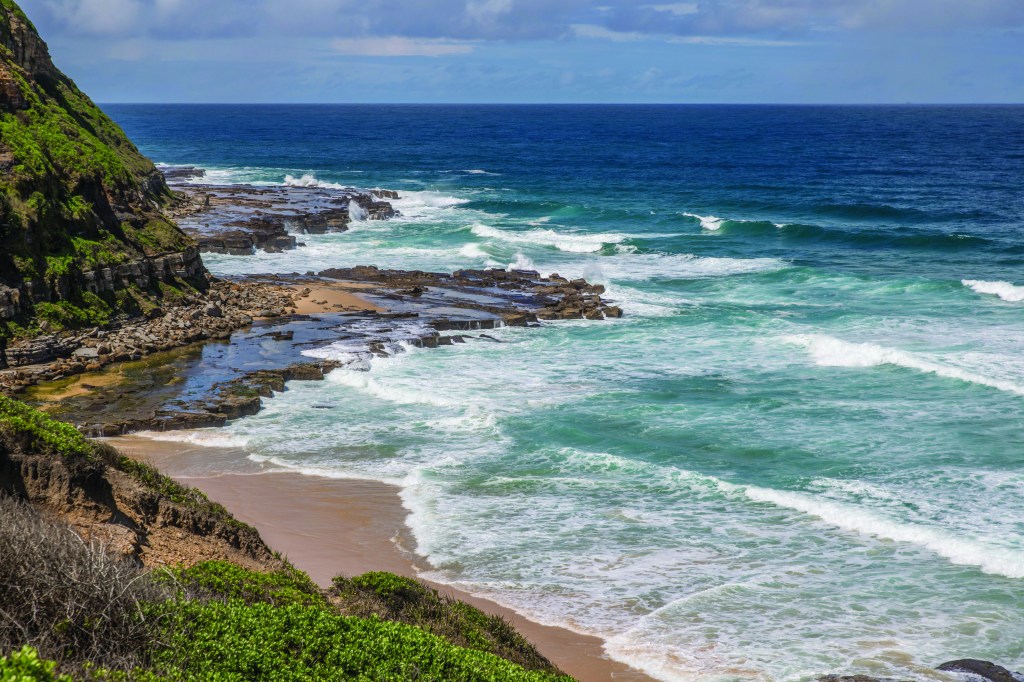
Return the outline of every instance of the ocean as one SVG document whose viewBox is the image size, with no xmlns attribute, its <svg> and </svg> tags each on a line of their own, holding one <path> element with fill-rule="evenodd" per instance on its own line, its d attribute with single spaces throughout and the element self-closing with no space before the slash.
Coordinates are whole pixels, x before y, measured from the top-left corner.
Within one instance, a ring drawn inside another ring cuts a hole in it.
<svg viewBox="0 0 1024 682">
<path fill-rule="evenodd" d="M 493 332 L 500 342 L 407 351 L 331 374 L 326 382 L 300 382 L 267 402 L 265 411 L 220 429 L 182 435 L 195 441 L 243 446 L 251 459 L 309 474 L 382 480 L 400 486 L 417 550 L 435 567 L 427 577 L 490 597 L 539 621 L 602 637 L 610 655 L 664 680 L 804 680 L 835 671 L 925 680 L 942 661 L 969 656 L 1024 667 L 1024 107 L 548 106 L 201 106 L 112 105 L 105 108 L 155 162 L 205 167 L 209 182 L 381 187 L 399 190 L 398 220 L 356 223 L 348 233 L 304 236 L 305 249 L 250 257 L 208 254 L 204 260 L 216 275 L 300 271 L 367 264 L 404 269 L 529 268 L 601 282 L 626 313 L 622 320 L 561 322 Z M 347 349 L 329 347 L 310 354 L 343 356 Z"/>
</svg>

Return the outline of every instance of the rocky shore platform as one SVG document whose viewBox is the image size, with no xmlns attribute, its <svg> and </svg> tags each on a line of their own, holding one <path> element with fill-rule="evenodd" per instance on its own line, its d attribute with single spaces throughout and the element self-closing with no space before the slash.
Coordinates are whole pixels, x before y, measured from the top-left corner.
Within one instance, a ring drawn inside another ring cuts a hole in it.
<svg viewBox="0 0 1024 682">
<path fill-rule="evenodd" d="M 537 326 L 551 320 L 618 318 L 623 311 L 602 298 L 603 286 L 533 271 L 463 270 L 451 274 L 377 269 L 371 265 L 298 275 L 269 275 L 214 282 L 209 297 L 124 326 L 62 338 L 50 343 L 62 356 L 46 363 L 0 371 L 0 390 L 22 393 L 22 399 L 72 423 L 89 436 L 113 436 L 139 431 L 186 429 L 216 426 L 260 411 L 262 399 L 284 390 L 289 380 L 318 380 L 343 364 L 361 369 L 369 357 L 401 353 L 406 346 L 433 348 L 465 343 L 498 343 L 487 331 L 504 326 Z M 346 360 L 316 359 L 316 350 L 329 346 L 335 358 L 341 350 Z"/>
<path fill-rule="evenodd" d="M 175 218 L 182 230 L 196 238 L 201 252 L 225 253 L 235 255 L 252 255 L 258 250 L 277 252 L 294 249 L 305 245 L 300 241 L 302 235 L 347 231 L 351 223 L 366 220 L 387 220 L 399 214 L 386 199 L 399 199 L 398 193 L 391 190 L 364 190 L 299 184 L 292 186 L 221 185 L 208 183 L 205 169 L 190 167 L 171 167 L 162 169 L 169 185 L 178 195 L 178 203 L 168 212 Z"/>
</svg>

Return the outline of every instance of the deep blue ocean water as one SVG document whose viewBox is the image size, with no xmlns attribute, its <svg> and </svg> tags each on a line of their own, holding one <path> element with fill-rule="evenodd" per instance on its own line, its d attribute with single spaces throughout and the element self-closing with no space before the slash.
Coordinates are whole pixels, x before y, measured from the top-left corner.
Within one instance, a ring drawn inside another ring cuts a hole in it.
<svg viewBox="0 0 1024 682">
<path fill-rule="evenodd" d="M 610 654 L 666 680 L 705 679 L 801 680 L 832 671 L 922 679 L 942 660 L 970 656 L 1024 665 L 1024 107 L 496 106 L 110 106 L 104 107 L 155 162 L 206 167 L 209 181 L 394 188 L 403 217 L 386 223 L 359 223 L 348 233 L 305 237 L 308 247 L 283 254 L 207 257 L 214 273 L 289 272 L 359 264 L 426 269 L 515 265 L 602 281 L 628 314 L 621 321 L 553 323 L 539 330 L 501 329 L 502 344 L 471 344 L 374 360 L 366 371 L 338 370 L 323 384 L 297 384 L 260 414 L 214 433 L 189 434 L 195 441 L 240 444 L 253 459 L 312 474 L 374 478 L 400 484 L 418 550 L 437 568 L 430 576 L 494 598 L 541 620 L 604 637 Z M 329 401 L 338 411 L 309 409 Z"/>
</svg>

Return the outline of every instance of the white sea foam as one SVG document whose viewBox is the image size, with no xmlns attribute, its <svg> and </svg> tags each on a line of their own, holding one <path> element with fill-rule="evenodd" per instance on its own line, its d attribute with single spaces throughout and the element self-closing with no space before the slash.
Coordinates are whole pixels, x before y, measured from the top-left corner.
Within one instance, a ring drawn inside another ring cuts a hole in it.
<svg viewBox="0 0 1024 682">
<path fill-rule="evenodd" d="M 271 456 L 265 456 L 257 454 L 249 454 L 246 459 L 261 464 L 270 464 L 288 472 L 313 477 L 340 480 L 370 480 L 396 486 L 400 484 L 401 480 L 384 477 L 371 478 L 354 474 L 336 466 L 326 465 L 319 466 L 311 465 L 301 465 L 281 457 Z"/>
<path fill-rule="evenodd" d="M 578 471 L 609 471 L 642 476 L 649 480 L 662 480 L 693 491 L 711 491 L 730 496 L 742 495 L 753 501 L 767 503 L 801 512 L 818 518 L 834 526 L 876 538 L 913 544 L 928 549 L 955 564 L 977 566 L 984 572 L 1012 578 L 1024 578 L 1024 552 L 1002 547 L 972 538 L 964 538 L 926 525 L 895 520 L 859 506 L 836 502 L 823 497 L 802 492 L 779 490 L 728 482 L 713 476 L 675 467 L 666 467 L 604 453 L 586 453 L 579 451 L 566 451 L 565 459 Z"/>
<path fill-rule="evenodd" d="M 995 295 L 1007 302 L 1020 302 L 1024 301 L 1024 286 L 1013 285 L 1009 282 L 1001 281 L 970 280 L 964 279 L 961 284 L 970 288 L 980 294 Z"/>
<path fill-rule="evenodd" d="M 572 253 L 593 253 L 601 250 L 605 244 L 617 244 L 627 239 L 628 235 L 613 233 L 596 234 L 580 233 L 563 233 L 548 229 L 537 229 L 519 232 L 504 230 L 480 223 L 476 223 L 471 228 L 472 233 L 481 237 L 503 240 L 510 243 L 552 246 L 562 251 Z"/>
<path fill-rule="evenodd" d="M 380 383 L 368 372 L 339 369 L 332 372 L 326 377 L 331 383 L 351 388 L 378 399 L 397 404 L 418 404 L 431 405 L 437 407 L 458 407 L 460 402 L 443 397 L 436 392 L 418 391 Z"/>
<path fill-rule="evenodd" d="M 688 212 L 684 212 L 682 215 L 698 220 L 702 229 L 713 231 L 719 230 L 725 221 L 725 219 L 714 216 L 704 216 L 697 214 Z"/>
<path fill-rule="evenodd" d="M 286 175 L 282 184 L 291 187 L 300 187 L 315 188 L 334 189 L 341 190 L 347 187 L 343 185 L 319 180 L 314 174 L 309 173 L 296 177 L 290 174 Z"/>
<path fill-rule="evenodd" d="M 758 258 L 744 259 L 696 256 L 692 254 L 617 254 L 616 256 L 601 259 L 599 263 L 588 263 L 584 268 L 586 278 L 604 282 L 611 280 L 640 281 L 659 278 L 697 279 L 772 272 L 789 267 L 785 261 L 772 258 Z M 572 268 L 565 268 L 566 272 L 571 272 Z"/>
<path fill-rule="evenodd" d="M 978 566 L 983 572 L 1013 578 L 1024 578 L 1024 553 L 969 539 L 957 537 L 941 530 L 917 524 L 902 523 L 867 510 L 801 493 L 748 486 L 744 491 L 747 497 L 758 502 L 764 502 L 796 510 L 817 517 L 831 525 L 862 534 L 883 539 L 914 544 L 928 549 L 955 564 Z"/>
<path fill-rule="evenodd" d="M 466 243 L 459 249 L 459 255 L 468 258 L 488 258 L 489 256 L 477 243 Z"/>
<path fill-rule="evenodd" d="M 822 334 L 803 334 L 784 337 L 784 341 L 804 347 L 809 351 L 816 364 L 824 366 L 863 368 L 885 365 L 898 366 L 957 380 L 993 388 L 1024 397 L 1024 386 L 1009 380 L 990 377 L 979 373 L 935 362 L 906 351 L 886 347 L 871 343 L 853 343 Z"/>
<path fill-rule="evenodd" d="M 143 431 L 135 435 L 158 441 L 189 443 L 206 447 L 245 448 L 251 440 L 247 437 L 229 434 L 220 429 L 199 430 L 161 431 Z"/>
<path fill-rule="evenodd" d="M 401 198 L 389 200 L 392 205 L 403 212 L 413 211 L 417 209 L 428 208 L 448 208 L 467 203 L 471 200 L 431 191 L 403 191 L 398 192 Z"/>
<path fill-rule="evenodd" d="M 536 268 L 532 260 L 521 253 L 517 253 L 514 259 L 510 262 L 506 268 L 506 270 L 510 272 L 514 270 L 532 270 Z"/>
<path fill-rule="evenodd" d="M 354 222 L 360 222 L 368 220 L 368 211 L 365 209 L 354 200 L 350 200 L 348 206 L 348 211 L 350 219 Z"/>
</svg>

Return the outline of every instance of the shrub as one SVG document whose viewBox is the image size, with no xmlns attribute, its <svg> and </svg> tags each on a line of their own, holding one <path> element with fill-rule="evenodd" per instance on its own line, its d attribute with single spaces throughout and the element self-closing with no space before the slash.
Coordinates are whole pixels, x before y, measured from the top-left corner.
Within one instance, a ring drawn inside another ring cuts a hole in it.
<svg viewBox="0 0 1024 682">
<path fill-rule="evenodd" d="M 95 451 L 93 445 L 72 425 L 55 420 L 21 402 L 4 396 L 0 396 L 0 436 L 10 439 L 24 450 L 47 454 L 57 454 L 67 457 L 91 457 Z"/>
<path fill-rule="evenodd" d="M 154 584 L 134 563 L 111 557 L 99 542 L 84 540 L 65 524 L 44 519 L 31 506 L 12 498 L 0 497 L 0 651 L 10 651 L 27 644 L 33 646 L 46 656 L 74 668 L 92 664 L 119 669 L 130 669 L 143 663 L 145 651 L 151 646 L 155 624 L 144 616 L 142 603 L 165 600 L 170 592 Z"/>
<path fill-rule="evenodd" d="M 0 657 L 0 682 L 74 682 L 70 676 L 56 674 L 57 663 L 53 661 L 48 661 L 40 658 L 36 650 L 26 645 L 21 650 L 13 652 L 9 656 Z"/>
<path fill-rule="evenodd" d="M 377 616 L 384 619 L 408 624 L 424 629 L 458 646 L 491 653 L 516 663 L 527 669 L 555 673 L 560 671 L 506 620 L 500 616 L 487 614 L 468 604 L 445 595 L 419 581 L 385 572 L 370 572 L 351 579 L 339 576 L 334 579 L 334 593 L 348 613 L 359 616 Z"/>
<path fill-rule="evenodd" d="M 266 603 L 280 606 L 292 604 L 326 606 L 327 602 L 322 592 L 305 573 L 291 567 L 268 573 L 261 573 L 245 569 L 225 561 L 207 561 L 188 568 L 178 569 L 173 572 L 173 576 L 186 591 L 205 593 L 225 599 L 239 599 L 247 603 Z"/>
<path fill-rule="evenodd" d="M 282 606 L 233 600 L 228 602 L 180 602 L 164 605 L 171 646 L 155 655 L 152 675 L 171 679 L 237 681 L 359 680 L 441 682 L 570 682 L 571 678 L 528 670 L 491 654 L 456 647 L 436 636 L 406 624 L 338 615 L 323 607 L 296 605 Z"/>
</svg>

